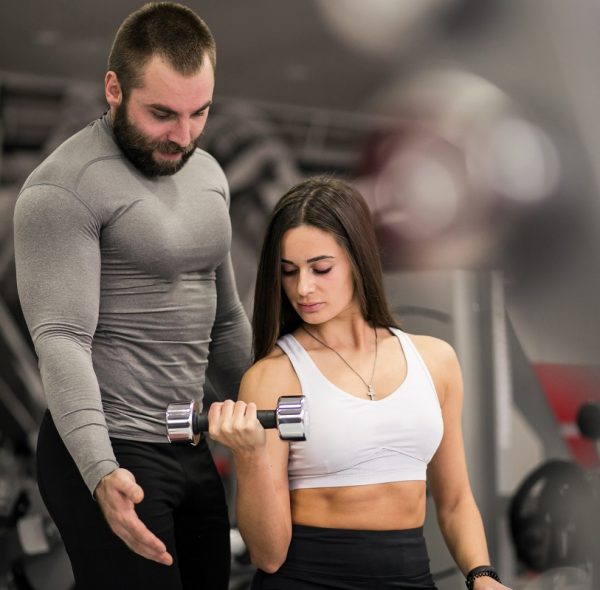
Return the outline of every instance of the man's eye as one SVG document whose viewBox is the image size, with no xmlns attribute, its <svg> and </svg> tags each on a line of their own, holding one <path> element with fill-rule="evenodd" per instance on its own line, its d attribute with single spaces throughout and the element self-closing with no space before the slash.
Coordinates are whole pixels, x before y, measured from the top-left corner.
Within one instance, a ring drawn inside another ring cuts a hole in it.
<svg viewBox="0 0 600 590">
<path fill-rule="evenodd" d="M 157 112 L 152 112 L 152 115 L 155 119 L 160 120 L 164 120 L 168 119 L 171 115 L 169 113 Z"/>
</svg>

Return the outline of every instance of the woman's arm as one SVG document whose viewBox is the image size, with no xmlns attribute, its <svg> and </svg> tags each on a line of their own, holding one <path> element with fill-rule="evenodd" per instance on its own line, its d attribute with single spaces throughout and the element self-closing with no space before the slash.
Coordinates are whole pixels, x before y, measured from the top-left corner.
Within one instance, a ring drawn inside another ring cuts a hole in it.
<svg viewBox="0 0 600 590">
<path fill-rule="evenodd" d="M 463 383 L 460 367 L 455 353 L 450 345 L 440 340 L 428 339 L 426 359 L 439 394 L 444 424 L 444 433 L 442 441 L 428 468 L 428 479 L 430 488 L 436 507 L 438 522 L 447 546 L 458 566 L 465 575 L 474 567 L 491 564 L 489 556 L 483 523 L 472 492 L 468 476 L 462 433 L 461 418 L 463 399 Z M 474 590 L 507 588 L 489 577 L 482 577 L 475 580 Z"/>
<path fill-rule="evenodd" d="M 286 558 L 291 536 L 291 524 L 290 501 L 287 475 L 288 443 L 280 440 L 276 430 L 265 431 L 256 418 L 256 409 L 274 409 L 281 393 L 298 392 L 299 386 L 287 359 L 283 356 L 279 358 L 268 358 L 253 366 L 243 378 L 238 402 L 213 403 L 209 411 L 210 437 L 230 448 L 235 459 L 237 486 L 236 513 L 239 529 L 249 550 L 252 562 L 259 568 L 270 573 L 277 571 Z"/>
</svg>

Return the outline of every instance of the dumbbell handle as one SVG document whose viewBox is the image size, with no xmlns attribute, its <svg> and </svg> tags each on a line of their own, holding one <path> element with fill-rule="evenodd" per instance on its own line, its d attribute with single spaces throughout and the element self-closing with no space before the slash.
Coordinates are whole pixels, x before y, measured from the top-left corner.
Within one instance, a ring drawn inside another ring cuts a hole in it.
<svg viewBox="0 0 600 590">
<path fill-rule="evenodd" d="M 272 429 L 277 428 L 277 415 L 275 410 L 257 410 L 257 418 L 261 425 L 266 429 Z M 209 426 L 208 413 L 204 412 L 200 413 L 195 411 L 192 418 L 192 427 L 194 434 L 209 431 Z"/>
</svg>

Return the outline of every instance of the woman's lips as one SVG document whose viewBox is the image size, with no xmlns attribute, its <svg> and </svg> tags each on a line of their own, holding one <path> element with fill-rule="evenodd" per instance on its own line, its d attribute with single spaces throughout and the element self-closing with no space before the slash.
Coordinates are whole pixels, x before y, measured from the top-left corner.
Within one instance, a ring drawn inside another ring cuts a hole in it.
<svg viewBox="0 0 600 590">
<path fill-rule="evenodd" d="M 313 313 L 317 311 L 321 308 L 322 304 L 323 303 L 316 303 L 306 304 L 298 303 L 298 305 L 301 311 L 307 313 Z"/>
</svg>

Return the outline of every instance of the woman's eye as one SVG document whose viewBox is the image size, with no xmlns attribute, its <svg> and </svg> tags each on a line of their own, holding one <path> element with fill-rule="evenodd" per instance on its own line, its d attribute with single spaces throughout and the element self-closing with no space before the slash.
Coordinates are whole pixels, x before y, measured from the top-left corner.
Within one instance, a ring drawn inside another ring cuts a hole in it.
<svg viewBox="0 0 600 590">
<path fill-rule="evenodd" d="M 328 273 L 331 269 L 331 267 L 324 269 L 319 269 L 315 268 L 312 270 L 316 273 L 315 274 L 323 275 Z"/>
<path fill-rule="evenodd" d="M 297 272 L 297 270 L 295 269 L 286 269 L 282 268 L 281 271 L 282 275 L 287 276 L 291 276 Z"/>
</svg>

